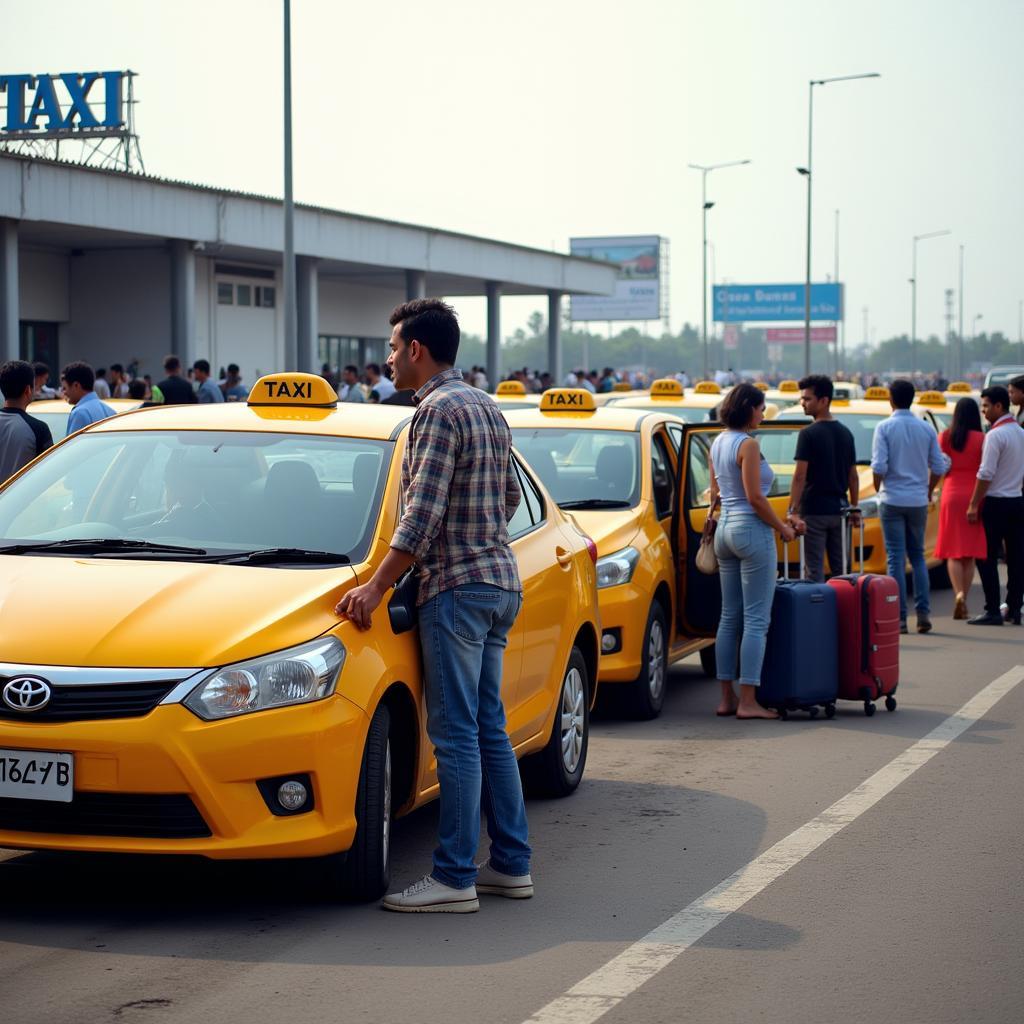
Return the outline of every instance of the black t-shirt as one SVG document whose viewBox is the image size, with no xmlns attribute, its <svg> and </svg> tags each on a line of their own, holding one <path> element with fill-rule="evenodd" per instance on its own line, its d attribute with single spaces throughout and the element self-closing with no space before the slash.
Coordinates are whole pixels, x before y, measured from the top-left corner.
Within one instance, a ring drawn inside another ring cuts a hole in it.
<svg viewBox="0 0 1024 1024">
<path fill-rule="evenodd" d="M 807 462 L 807 475 L 802 497 L 802 515 L 838 515 L 846 500 L 850 469 L 856 462 L 855 443 L 851 431 L 835 419 L 813 422 L 799 432 L 794 459 Z"/>
<path fill-rule="evenodd" d="M 164 396 L 165 404 L 192 404 L 198 402 L 191 384 L 183 376 L 173 376 L 159 382 L 157 386 Z"/>
</svg>

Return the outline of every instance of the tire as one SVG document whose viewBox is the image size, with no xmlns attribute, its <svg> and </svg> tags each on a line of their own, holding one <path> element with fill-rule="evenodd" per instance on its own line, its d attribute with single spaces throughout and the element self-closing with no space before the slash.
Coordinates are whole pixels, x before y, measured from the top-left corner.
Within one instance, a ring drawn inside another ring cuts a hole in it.
<svg viewBox="0 0 1024 1024">
<path fill-rule="evenodd" d="M 586 662 L 579 648 L 573 646 L 561 685 L 550 736 L 545 746 L 541 751 L 523 758 L 520 769 L 530 796 L 566 797 L 575 791 L 583 777 L 588 749 L 589 731 L 589 696 L 591 689 Z"/>
<path fill-rule="evenodd" d="M 650 608 L 641 651 L 642 669 L 636 680 L 630 686 L 631 707 L 634 717 L 646 720 L 654 719 L 660 715 L 664 704 L 668 671 L 668 635 L 664 610 L 658 602 L 653 602 Z"/>
<path fill-rule="evenodd" d="M 357 829 L 353 843 L 348 852 L 327 857 L 329 871 L 338 897 L 355 902 L 366 902 L 378 899 L 385 893 L 390 881 L 390 851 L 392 808 L 390 714 L 386 706 L 381 705 L 376 711 L 370 725 L 363 757 L 355 806 Z"/>
<path fill-rule="evenodd" d="M 701 667 L 705 676 L 712 679 L 716 678 L 717 672 L 717 663 L 716 648 L 714 643 L 701 649 L 699 653 Z"/>
</svg>

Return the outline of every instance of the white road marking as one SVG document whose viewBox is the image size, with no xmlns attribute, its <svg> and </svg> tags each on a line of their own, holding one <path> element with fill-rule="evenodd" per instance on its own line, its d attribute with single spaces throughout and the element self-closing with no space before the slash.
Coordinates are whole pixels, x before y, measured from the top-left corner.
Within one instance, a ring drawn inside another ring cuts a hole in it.
<svg viewBox="0 0 1024 1024">
<path fill-rule="evenodd" d="M 1000 700 L 1024 680 L 1024 666 L 1017 666 L 988 685 L 956 712 L 841 799 L 716 886 L 531 1016 L 525 1024 L 593 1024 L 680 956 L 689 947 L 896 788 L 987 713 Z"/>
</svg>

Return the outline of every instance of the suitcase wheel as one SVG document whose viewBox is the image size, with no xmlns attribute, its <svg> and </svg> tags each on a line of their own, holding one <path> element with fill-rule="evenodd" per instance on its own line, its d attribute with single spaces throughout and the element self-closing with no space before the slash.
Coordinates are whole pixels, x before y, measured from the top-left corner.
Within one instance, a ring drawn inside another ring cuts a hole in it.
<svg viewBox="0 0 1024 1024">
<path fill-rule="evenodd" d="M 813 706 L 808 709 L 811 719 L 816 718 L 819 712 L 819 708 L 817 706 Z"/>
<path fill-rule="evenodd" d="M 876 709 L 875 704 L 870 701 L 864 701 L 864 713 L 868 718 L 874 715 Z"/>
<path fill-rule="evenodd" d="M 779 716 L 782 721 L 788 720 L 789 714 L 788 709 L 784 707 L 779 709 Z"/>
<path fill-rule="evenodd" d="M 893 712 L 897 709 L 897 702 L 895 698 L 891 695 L 886 697 L 885 702 L 886 711 Z"/>
<path fill-rule="evenodd" d="M 825 705 L 825 712 L 826 718 L 830 720 L 835 717 L 836 709 L 836 705 L 834 702 L 830 702 Z"/>
</svg>

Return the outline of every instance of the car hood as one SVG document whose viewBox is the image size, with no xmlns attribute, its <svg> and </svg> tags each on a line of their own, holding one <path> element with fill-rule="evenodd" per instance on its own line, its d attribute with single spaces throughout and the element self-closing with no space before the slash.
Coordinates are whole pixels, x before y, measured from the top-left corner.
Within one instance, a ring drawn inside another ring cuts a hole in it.
<svg viewBox="0 0 1024 1024">
<path fill-rule="evenodd" d="M 341 593 L 357 580 L 352 567 L 296 569 L 73 557 L 0 556 L 0 657 L 5 662 L 96 667 L 212 667 L 282 649 L 317 637 L 339 622 L 333 608 Z"/>
<path fill-rule="evenodd" d="M 572 511 L 571 514 L 580 527 L 596 544 L 600 558 L 613 553 L 629 545 L 637 535 L 639 519 L 646 505 L 642 501 L 637 508 L 617 510 Z"/>
</svg>

